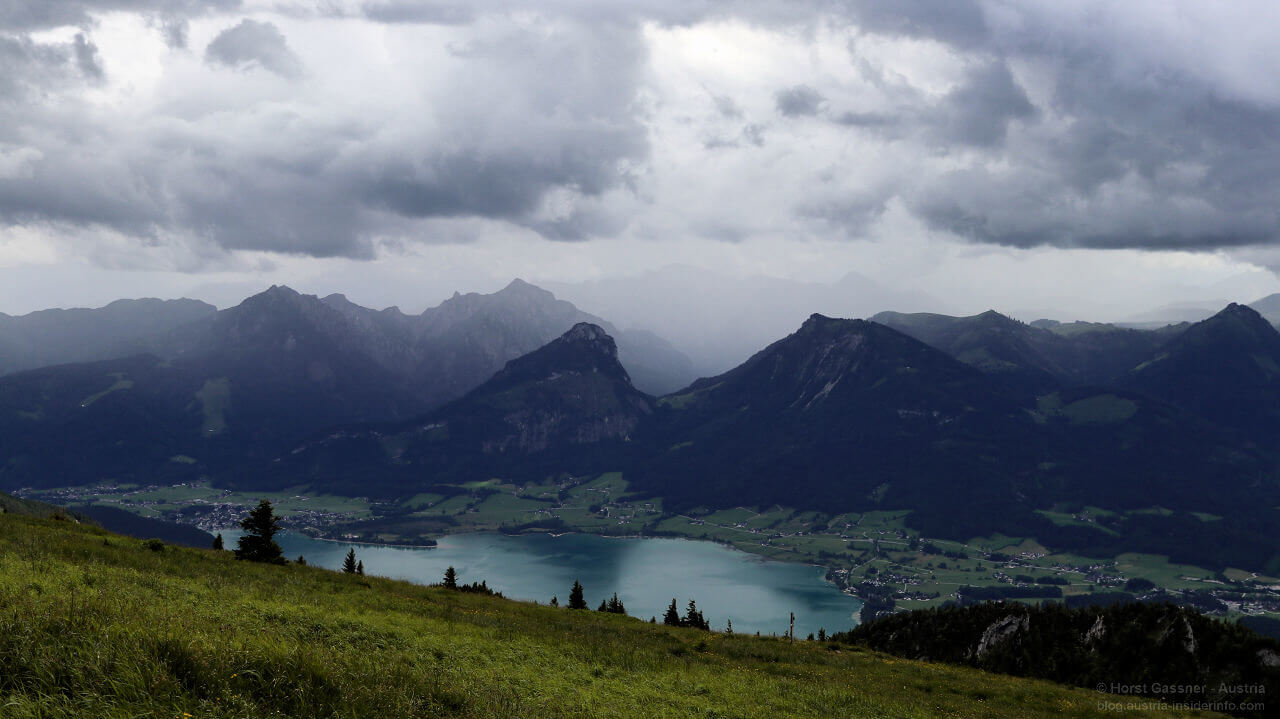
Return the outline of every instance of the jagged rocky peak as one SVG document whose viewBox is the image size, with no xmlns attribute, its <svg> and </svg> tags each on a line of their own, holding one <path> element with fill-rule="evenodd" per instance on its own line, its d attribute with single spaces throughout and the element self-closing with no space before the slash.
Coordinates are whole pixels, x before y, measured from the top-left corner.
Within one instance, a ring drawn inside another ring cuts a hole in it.
<svg viewBox="0 0 1280 719">
<path fill-rule="evenodd" d="M 602 328 L 595 324 L 587 322 L 579 322 L 559 338 L 564 343 L 580 345 L 613 358 L 617 358 L 617 348 L 615 340 Z"/>
<path fill-rule="evenodd" d="M 304 296 L 286 285 L 271 285 L 268 289 L 244 299 L 237 307 L 243 310 L 251 310 L 260 311 L 266 308 L 279 307 L 299 307 L 303 305 L 305 299 L 309 297 L 318 301 L 314 296 Z"/>
<path fill-rule="evenodd" d="M 494 381 L 503 383 L 515 381 L 537 380 L 569 374 L 598 374 L 615 379 L 630 387 L 630 376 L 618 360 L 616 343 L 613 338 L 597 325 L 583 322 L 575 325 L 562 335 L 539 349 L 512 360 L 494 377 Z"/>
<path fill-rule="evenodd" d="M 1232 302 L 1214 316 L 1220 318 L 1238 318 L 1244 321 L 1252 323 L 1268 324 L 1258 311 L 1248 306 Z"/>
<path fill-rule="evenodd" d="M 277 285 L 273 284 L 259 296 L 270 298 L 287 298 L 292 299 L 300 296 L 300 293 L 285 285 Z"/>
<path fill-rule="evenodd" d="M 796 334 L 810 334 L 820 332 L 839 332 L 844 333 L 849 331 L 864 330 L 870 323 L 864 320 L 836 318 L 826 316 L 815 312 L 802 324 Z"/>
</svg>

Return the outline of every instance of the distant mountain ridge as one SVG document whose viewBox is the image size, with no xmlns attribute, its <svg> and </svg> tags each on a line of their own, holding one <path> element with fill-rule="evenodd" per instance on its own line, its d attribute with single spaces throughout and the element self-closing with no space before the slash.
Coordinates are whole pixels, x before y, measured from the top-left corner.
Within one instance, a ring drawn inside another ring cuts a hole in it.
<svg viewBox="0 0 1280 719">
<path fill-rule="evenodd" d="M 217 310 L 214 306 L 195 300 L 136 299 L 116 301 L 98 309 L 49 309 L 18 316 L 0 315 L 0 375 L 51 365 L 115 358 L 137 353 L 139 341 L 195 321 L 211 318 Z"/>
<path fill-rule="evenodd" d="M 972 317 L 956 317 L 926 313 L 908 314 L 885 312 L 875 315 L 872 319 L 917 338 L 985 372 L 1028 391 L 1048 391 L 1052 388 L 1111 384 L 1118 377 L 1147 358 L 1153 351 L 1186 327 L 1175 326 L 1153 331 L 1130 329 L 1095 323 L 1062 323 L 1041 321 L 1027 325 L 991 310 Z"/>
<path fill-rule="evenodd" d="M 336 295 L 322 300 L 277 285 L 232 307 L 133 342 L 144 354 L 96 362 L 58 365 L 0 377 L 0 487 L 47 486 L 116 481 L 185 480 L 207 475 L 230 476 L 237 468 L 262 462 L 325 428 L 354 423 L 396 421 L 423 414 L 465 394 L 513 360 L 540 347 L 582 321 L 597 319 L 518 279 L 498 293 L 460 295 L 420 315 L 407 316 L 394 309 L 378 312 L 357 306 Z M 661 388 L 691 381 L 687 359 L 656 337 L 624 334 L 618 355 Z"/>
<path fill-rule="evenodd" d="M 322 299 L 277 286 L 237 306 L 154 337 L 158 355 L 41 368 L 0 379 L 0 487 L 59 486 L 107 481 L 159 483 L 204 477 L 245 490 L 310 485 L 318 491 L 392 499 L 433 491 L 452 495 L 471 482 L 499 478 L 538 482 L 621 471 L 635 493 L 662 498 L 666 511 L 773 504 L 827 513 L 907 509 L 906 524 L 928 535 L 962 540 L 994 532 L 1033 537 L 1095 557 L 1135 550 L 1220 567 L 1223 546 L 1249 568 L 1280 567 L 1273 541 L 1280 502 L 1280 334 L 1252 309 L 1234 304 L 1204 322 L 1149 332 L 1083 323 L 1026 325 L 992 311 L 968 318 L 885 313 L 881 322 L 813 316 L 733 369 L 655 398 L 633 384 L 624 346 L 601 323 L 574 321 L 544 342 L 538 336 L 582 312 L 523 282 L 491 295 L 460 295 L 421 315 L 368 310 L 335 295 Z M 1119 517 L 1105 527 L 1058 524 L 1044 515 L 1060 505 L 1102 507 Z"/>
</svg>

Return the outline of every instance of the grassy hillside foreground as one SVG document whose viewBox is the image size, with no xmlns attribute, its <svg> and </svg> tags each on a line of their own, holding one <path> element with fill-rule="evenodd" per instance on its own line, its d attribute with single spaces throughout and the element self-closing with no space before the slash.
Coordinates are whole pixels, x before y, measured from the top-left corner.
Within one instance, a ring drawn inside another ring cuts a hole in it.
<svg viewBox="0 0 1280 719">
<path fill-rule="evenodd" d="M 0 715 L 7 717 L 247 717 L 270 716 L 415 717 L 429 716 L 516 717 L 771 717 L 794 716 L 919 717 L 1154 716 L 1119 697 L 953 667 L 900 660 L 847 647 L 669 628 L 615 615 L 552 608 L 298 566 L 276 567 L 235 562 L 229 554 L 144 543 L 71 522 L 0 514 Z"/>
</svg>

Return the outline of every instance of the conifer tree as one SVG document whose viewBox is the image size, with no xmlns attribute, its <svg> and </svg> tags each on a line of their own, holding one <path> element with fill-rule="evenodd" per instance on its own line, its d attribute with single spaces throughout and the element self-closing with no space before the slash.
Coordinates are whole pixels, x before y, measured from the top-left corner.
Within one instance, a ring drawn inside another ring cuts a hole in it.
<svg viewBox="0 0 1280 719">
<path fill-rule="evenodd" d="M 606 606 L 606 611 L 610 613 L 621 614 L 625 614 L 625 607 L 622 602 L 618 599 L 616 591 L 609 600 Z"/>
<path fill-rule="evenodd" d="M 731 635 L 733 634 L 733 628 L 731 619 L 727 620 L 727 624 L 725 633 Z"/>
<path fill-rule="evenodd" d="M 297 559 L 296 558 L 296 563 L 301 566 L 306 566 L 307 564 L 304 555 L 299 555 Z"/>
<path fill-rule="evenodd" d="M 445 572 L 443 580 L 443 586 L 448 589 L 457 589 L 457 574 L 455 569 L 453 566 L 449 566 Z"/>
<path fill-rule="evenodd" d="M 357 571 L 357 562 L 354 548 L 351 548 L 345 557 L 342 569 L 343 572 L 349 574 L 355 574 Z"/>
<path fill-rule="evenodd" d="M 235 555 L 237 559 L 260 562 L 282 564 L 286 562 L 281 548 L 274 540 L 274 536 L 279 530 L 279 524 L 269 500 L 263 499 L 241 522 L 241 527 L 246 533 L 239 538 Z"/>
<path fill-rule="evenodd" d="M 664 616 L 663 624 L 670 626 L 681 626 L 681 621 L 677 607 L 676 599 L 674 597 Z"/>
<path fill-rule="evenodd" d="M 568 609 L 587 609 L 588 607 L 584 597 L 584 590 L 581 584 L 575 579 L 569 598 Z"/>
<path fill-rule="evenodd" d="M 365 574 L 364 570 L 364 566 L 362 561 L 358 561 L 356 567 L 355 571 L 357 575 L 363 576 Z"/>
<path fill-rule="evenodd" d="M 554 596 L 551 598 L 550 605 L 552 607 L 559 607 L 558 596 Z"/>
<path fill-rule="evenodd" d="M 598 612 L 605 613 L 609 611 L 606 599 L 602 599 L 601 603 L 597 609 Z"/>
<path fill-rule="evenodd" d="M 688 604 L 686 614 L 684 618 L 680 620 L 680 625 L 683 626 L 707 630 L 711 629 L 706 621 L 701 612 L 697 610 L 695 600 L 691 598 Z"/>
<path fill-rule="evenodd" d="M 212 550 L 223 551 L 224 549 L 224 541 L 221 533 L 220 532 L 215 535 L 212 544 Z"/>
</svg>

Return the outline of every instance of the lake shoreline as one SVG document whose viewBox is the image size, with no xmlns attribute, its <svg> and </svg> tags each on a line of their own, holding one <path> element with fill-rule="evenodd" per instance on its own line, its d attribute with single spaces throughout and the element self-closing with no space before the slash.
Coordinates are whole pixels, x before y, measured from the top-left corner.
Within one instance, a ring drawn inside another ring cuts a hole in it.
<svg viewBox="0 0 1280 719">
<path fill-rule="evenodd" d="M 305 556 L 308 565 L 338 570 L 350 546 L 354 548 L 367 574 L 431 584 L 438 583 L 448 566 L 455 567 L 460 582 L 488 581 L 489 586 L 514 599 L 546 604 L 553 595 L 563 604 L 575 580 L 585 585 L 591 607 L 615 593 L 625 601 L 629 614 L 642 618 L 661 617 L 673 597 L 682 611 L 690 598 L 719 626 L 730 619 L 738 631 L 784 632 L 789 612 L 797 614 L 797 632 L 840 631 L 856 626 L 862 600 L 842 591 L 825 577 L 821 566 L 770 559 L 723 543 L 683 537 L 639 535 L 608 535 L 577 531 L 511 534 L 488 531 L 450 532 L 435 547 L 399 545 L 314 537 L 287 528 L 276 537 L 287 557 Z M 241 530 L 226 529 L 224 535 L 231 547 Z"/>
</svg>

